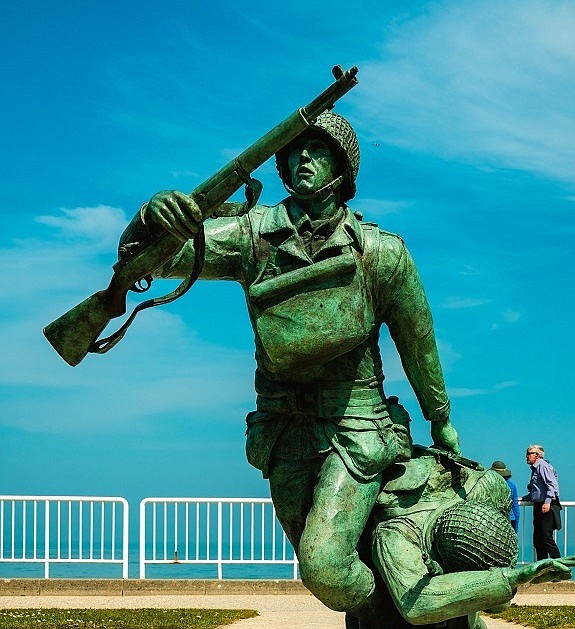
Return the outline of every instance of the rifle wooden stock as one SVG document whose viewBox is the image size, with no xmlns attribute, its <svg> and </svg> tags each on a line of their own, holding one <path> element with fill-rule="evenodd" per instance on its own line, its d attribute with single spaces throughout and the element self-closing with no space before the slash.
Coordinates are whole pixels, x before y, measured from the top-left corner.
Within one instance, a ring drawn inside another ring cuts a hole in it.
<svg viewBox="0 0 575 629">
<path fill-rule="evenodd" d="M 123 315 L 126 310 L 126 295 L 130 287 L 151 274 L 176 254 L 184 243 L 173 235 L 166 233 L 151 242 L 142 243 L 139 250 L 120 260 L 114 267 L 114 274 L 108 288 L 91 296 L 48 325 L 44 330 L 44 334 L 57 352 L 68 364 L 75 366 L 81 362 L 88 352 L 92 351 L 96 341 L 110 320 Z M 336 81 L 306 106 L 297 110 L 194 190 L 190 195 L 200 208 L 204 220 L 250 179 L 251 173 L 315 122 L 318 116 L 326 110 L 331 109 L 338 100 L 357 84 L 356 76 L 358 69 L 354 67 L 345 72 L 337 65 L 332 71 Z"/>
<path fill-rule="evenodd" d="M 71 366 L 75 366 L 81 362 L 88 352 L 93 343 L 98 337 L 113 317 L 107 310 L 106 291 L 99 291 L 88 298 L 45 327 L 43 331 L 44 335 L 61 357 Z"/>
<path fill-rule="evenodd" d="M 44 328 L 43 333 L 60 356 L 71 366 L 75 366 L 82 361 L 111 319 L 124 315 L 126 311 L 126 295 L 131 286 L 154 271 L 171 258 L 181 249 L 183 242 L 171 234 L 165 233 L 133 256 L 115 266 L 115 270 L 109 285 L 105 290 L 97 292 L 64 314 Z"/>
</svg>

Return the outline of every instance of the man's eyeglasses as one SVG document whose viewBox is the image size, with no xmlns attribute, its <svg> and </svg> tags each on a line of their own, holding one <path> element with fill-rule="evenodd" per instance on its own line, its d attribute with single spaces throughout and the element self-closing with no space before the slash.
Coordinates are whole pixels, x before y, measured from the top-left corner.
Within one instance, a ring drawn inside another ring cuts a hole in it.
<svg viewBox="0 0 575 629">
<path fill-rule="evenodd" d="M 530 451 L 526 452 L 526 456 L 537 454 L 537 452 L 528 452 Z"/>
</svg>

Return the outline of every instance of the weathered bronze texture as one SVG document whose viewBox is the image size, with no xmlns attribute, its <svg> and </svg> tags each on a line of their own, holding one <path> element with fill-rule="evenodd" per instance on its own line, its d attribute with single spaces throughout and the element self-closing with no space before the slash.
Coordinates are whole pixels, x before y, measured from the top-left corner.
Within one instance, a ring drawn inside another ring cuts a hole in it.
<svg viewBox="0 0 575 629">
<path fill-rule="evenodd" d="M 510 600 L 517 583 L 568 578 L 574 557 L 513 569 L 517 541 L 507 522 L 508 487 L 500 476 L 461 456 L 458 435 L 450 420 L 450 407 L 436 344 L 431 313 L 417 269 L 402 239 L 359 217 L 345 203 L 355 195 L 360 146 L 349 122 L 327 108 L 354 85 L 356 69 L 335 72 L 336 83 L 304 110 L 299 110 L 190 195 L 175 190 L 158 192 L 136 214 L 120 238 L 120 257 L 111 285 L 48 326 L 45 333 L 62 356 L 72 364 L 78 364 L 90 349 L 105 351 L 119 340 L 124 331 L 93 345 L 107 321 L 123 312 L 126 292 L 134 283 L 152 277 L 233 280 L 242 284 L 255 337 L 257 409 L 247 415 L 247 459 L 268 479 L 278 518 L 297 553 L 303 582 L 327 607 L 347 613 L 348 627 L 396 627 L 448 621 L 450 629 L 471 628 L 481 623 L 475 612 Z M 383 391 L 384 371 L 378 343 L 381 325 L 387 326 L 425 419 L 430 421 L 432 448 L 412 448 L 407 411 Z M 257 204 L 260 185 L 250 177 L 254 168 L 275 153 L 279 174 L 290 196 L 271 208 Z M 239 206 L 223 202 L 245 182 L 248 202 Z"/>
<path fill-rule="evenodd" d="M 126 313 L 126 293 L 176 254 L 185 240 L 178 231 L 158 230 L 141 230 L 139 239 L 123 243 L 119 251 L 119 261 L 114 267 L 114 274 L 108 288 L 96 293 L 49 325 L 44 330 L 45 336 L 66 362 L 75 367 L 91 351 L 102 351 L 102 347 L 95 346 L 95 341 L 110 320 Z M 244 184 L 252 185 L 251 173 L 312 124 L 325 110 L 333 107 L 336 102 L 357 84 L 357 68 L 353 67 L 345 72 L 337 65 L 333 70 L 335 82 L 306 106 L 299 109 L 263 136 L 247 149 L 199 186 L 190 194 L 203 220 L 207 218 Z M 117 343 L 119 338 L 105 346 L 106 351 Z"/>
</svg>

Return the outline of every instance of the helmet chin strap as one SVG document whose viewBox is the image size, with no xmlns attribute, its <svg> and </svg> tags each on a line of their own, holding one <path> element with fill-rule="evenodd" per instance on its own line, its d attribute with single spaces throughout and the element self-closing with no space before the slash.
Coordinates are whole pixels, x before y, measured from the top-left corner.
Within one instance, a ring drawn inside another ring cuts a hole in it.
<svg viewBox="0 0 575 629">
<path fill-rule="evenodd" d="M 323 201 L 329 198 L 330 196 L 335 194 L 335 190 L 341 185 L 345 178 L 345 175 L 340 175 L 332 181 L 315 191 L 307 193 L 296 192 L 289 184 L 282 180 L 283 184 L 285 188 L 291 196 L 299 200 L 306 201 L 314 200 Z"/>
</svg>

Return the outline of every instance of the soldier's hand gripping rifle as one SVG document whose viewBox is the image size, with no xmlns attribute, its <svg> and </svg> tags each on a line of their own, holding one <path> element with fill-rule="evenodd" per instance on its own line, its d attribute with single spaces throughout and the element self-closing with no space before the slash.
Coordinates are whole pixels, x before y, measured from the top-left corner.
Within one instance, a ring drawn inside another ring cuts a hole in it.
<svg viewBox="0 0 575 629">
<path fill-rule="evenodd" d="M 140 303 L 121 328 L 108 338 L 97 340 L 111 319 L 121 316 L 126 313 L 126 297 L 129 290 L 140 292 L 147 290 L 151 281 L 151 274 L 176 254 L 184 244 L 183 240 L 168 232 L 120 249 L 118 262 L 114 266 L 114 272 L 108 288 L 96 293 L 48 325 L 44 330 L 45 336 L 62 358 L 72 366 L 78 365 L 89 352 L 104 353 L 113 347 L 122 337 L 137 313 L 144 308 L 172 301 L 186 292 L 200 274 L 203 263 L 204 240 L 202 227 L 194 239 L 195 249 L 195 264 L 191 275 L 174 291 L 169 295 Z M 243 185 L 252 183 L 251 173 L 290 142 L 313 123 L 321 113 L 333 107 L 336 101 L 357 84 L 357 67 L 344 71 L 337 65 L 332 71 L 336 81 L 305 107 L 299 109 L 263 136 L 233 160 L 195 189 L 190 195 L 200 209 L 203 220 L 213 215 L 216 210 Z"/>
</svg>

